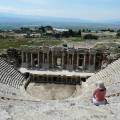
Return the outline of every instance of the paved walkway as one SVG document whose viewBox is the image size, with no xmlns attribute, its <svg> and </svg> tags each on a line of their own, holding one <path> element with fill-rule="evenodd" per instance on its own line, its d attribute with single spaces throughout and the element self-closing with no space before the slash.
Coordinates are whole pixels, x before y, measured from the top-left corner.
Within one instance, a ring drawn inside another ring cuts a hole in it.
<svg viewBox="0 0 120 120">
<path fill-rule="evenodd" d="M 63 75 L 68 76 L 76 76 L 85 77 L 89 77 L 93 75 L 95 73 L 84 73 L 72 71 L 63 70 L 61 71 L 56 71 L 42 70 L 38 71 L 40 70 L 29 70 L 25 68 L 21 68 L 18 70 L 22 73 L 24 73 L 28 72 L 32 74 L 45 75 L 58 75 L 65 76 Z"/>
</svg>

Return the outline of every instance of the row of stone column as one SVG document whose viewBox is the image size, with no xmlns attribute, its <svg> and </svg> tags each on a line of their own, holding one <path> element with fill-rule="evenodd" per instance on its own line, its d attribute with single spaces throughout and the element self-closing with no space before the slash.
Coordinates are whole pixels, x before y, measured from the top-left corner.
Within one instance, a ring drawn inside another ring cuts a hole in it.
<svg viewBox="0 0 120 120">
<path fill-rule="evenodd" d="M 77 85 L 81 85 L 81 81 L 82 83 L 80 76 L 59 76 L 45 75 L 39 76 L 41 75 L 36 75 L 32 74 L 31 76 L 30 74 L 30 80 L 31 82 L 42 83 L 49 83 L 53 84 L 51 83 L 60 84 L 64 84 Z"/>
<path fill-rule="evenodd" d="M 74 63 L 74 59 L 75 61 L 74 56 L 76 54 L 72 53 L 73 54 L 67 53 L 67 58 L 66 56 L 67 61 L 67 65 L 72 65 L 73 67 Z M 42 53 L 42 63 L 41 64 L 48 64 L 49 66 L 49 52 L 47 53 Z M 28 64 L 29 63 L 28 58 L 28 53 L 22 52 L 21 56 L 22 58 L 22 65 L 24 63 Z M 93 59 L 93 66 L 95 67 L 96 58 L 95 54 L 92 54 L 92 56 L 91 55 L 90 53 L 89 58 L 89 65 L 86 66 L 92 67 L 91 66 L 91 62 L 90 64 L 91 58 L 92 57 L 95 57 Z M 65 53 L 63 52 L 61 56 L 61 67 L 64 68 L 65 58 Z M 83 61 L 82 65 L 83 69 L 85 68 L 86 64 L 86 54 L 83 54 L 84 58 L 83 56 Z M 34 66 L 34 62 L 33 53 L 31 53 L 31 55 L 30 66 L 33 67 Z M 40 54 L 38 51 L 37 56 L 37 58 L 38 68 L 40 65 L 40 60 L 41 62 L 40 58 Z M 52 53 L 52 66 L 56 65 L 55 64 L 55 56 L 53 52 Z M 79 67 L 79 60 L 80 58 L 79 57 L 80 53 L 77 53 L 77 55 L 76 66 Z M 72 56 L 71 61 L 69 58 L 70 54 Z M 45 59 L 45 54 L 47 54 L 47 56 Z M 26 57 L 25 61 L 24 62 L 24 57 Z M 46 62 L 45 60 L 46 58 Z"/>
</svg>

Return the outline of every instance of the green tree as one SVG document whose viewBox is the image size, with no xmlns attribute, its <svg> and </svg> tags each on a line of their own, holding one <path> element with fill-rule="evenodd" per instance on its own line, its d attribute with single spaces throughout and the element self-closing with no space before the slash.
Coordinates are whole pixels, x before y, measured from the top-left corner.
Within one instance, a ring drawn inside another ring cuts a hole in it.
<svg viewBox="0 0 120 120">
<path fill-rule="evenodd" d="M 78 30 L 78 34 L 77 32 L 78 36 L 82 37 L 81 36 L 81 30 Z"/>
<path fill-rule="evenodd" d="M 120 37 L 120 32 L 117 32 L 116 36 L 119 37 Z"/>
<path fill-rule="evenodd" d="M 85 34 L 83 38 L 86 39 L 96 39 L 97 41 L 98 37 L 98 36 L 90 34 L 86 34 L 86 36 Z"/>
</svg>

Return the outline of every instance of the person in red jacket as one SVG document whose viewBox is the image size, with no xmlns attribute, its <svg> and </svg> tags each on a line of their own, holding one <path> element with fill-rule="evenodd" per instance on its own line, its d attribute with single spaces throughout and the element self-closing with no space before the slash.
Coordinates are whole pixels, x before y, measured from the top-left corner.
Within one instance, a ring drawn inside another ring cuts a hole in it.
<svg viewBox="0 0 120 120">
<path fill-rule="evenodd" d="M 99 106 L 98 105 L 106 104 L 107 102 L 107 100 L 105 98 L 106 93 L 106 89 L 103 82 L 98 82 L 97 84 L 97 88 L 95 89 L 93 93 L 93 97 L 92 101 L 95 105 Z"/>
</svg>

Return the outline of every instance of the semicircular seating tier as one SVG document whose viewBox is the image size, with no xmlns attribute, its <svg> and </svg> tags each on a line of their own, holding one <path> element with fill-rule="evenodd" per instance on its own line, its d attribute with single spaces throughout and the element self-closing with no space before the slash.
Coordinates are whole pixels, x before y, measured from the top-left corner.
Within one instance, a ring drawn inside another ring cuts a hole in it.
<svg viewBox="0 0 120 120">
<path fill-rule="evenodd" d="M 107 89 L 107 96 L 110 97 L 114 96 L 118 95 L 116 96 L 120 95 L 120 59 L 119 59 L 114 62 L 108 65 L 106 68 L 95 74 L 89 78 L 88 78 L 86 83 L 85 84 L 84 82 L 82 87 L 83 87 L 82 91 L 83 89 L 83 93 L 82 97 L 91 98 L 92 96 L 92 94 L 96 86 L 97 81 L 103 81 Z"/>
<path fill-rule="evenodd" d="M 1 58 L 0 59 L 0 83 L 6 84 L 13 87 L 18 88 L 23 85 L 23 82 L 25 78 L 24 78 L 22 74 L 10 65 L 4 60 Z"/>
</svg>

